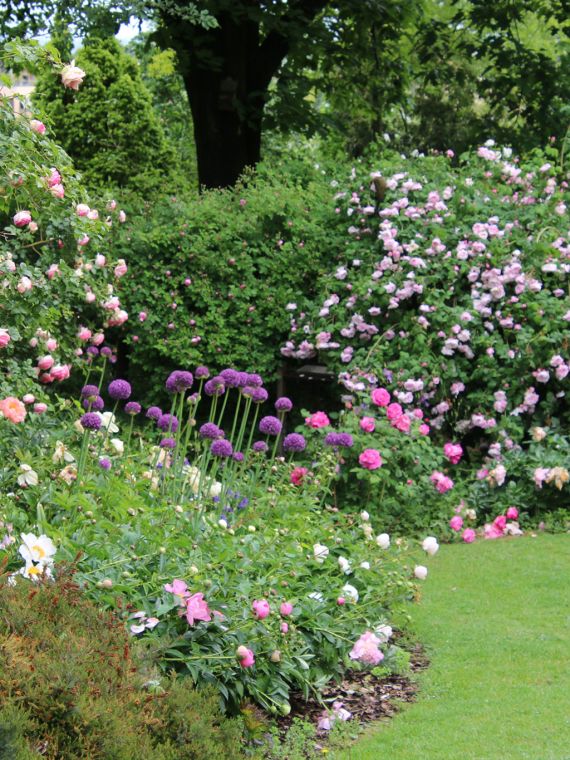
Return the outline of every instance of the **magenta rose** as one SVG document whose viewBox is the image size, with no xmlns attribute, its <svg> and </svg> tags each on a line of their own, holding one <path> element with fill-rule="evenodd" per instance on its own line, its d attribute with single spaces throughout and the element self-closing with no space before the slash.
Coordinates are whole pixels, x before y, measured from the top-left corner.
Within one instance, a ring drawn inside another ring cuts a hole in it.
<svg viewBox="0 0 570 760">
<path fill-rule="evenodd" d="M 458 532 L 460 531 L 463 525 L 463 519 L 458 515 L 456 515 L 450 519 L 449 524 L 450 527 L 453 531 Z"/>
<path fill-rule="evenodd" d="M 366 449 L 361 453 L 359 457 L 359 461 L 360 465 L 366 469 L 373 470 L 380 468 L 382 465 L 382 459 L 380 453 L 375 449 Z"/>
<path fill-rule="evenodd" d="M 465 543 L 471 543 L 475 541 L 476 535 L 475 531 L 470 528 L 468 528 L 464 530 L 462 534 L 462 538 Z"/>
<path fill-rule="evenodd" d="M 360 428 L 364 431 L 369 433 L 374 432 L 375 428 L 375 419 L 371 417 L 363 417 L 360 421 Z"/>
<path fill-rule="evenodd" d="M 383 407 L 389 405 L 391 398 L 389 392 L 384 388 L 377 388 L 372 391 L 371 396 L 372 401 L 375 405 Z"/>
<path fill-rule="evenodd" d="M 319 411 L 307 417 L 305 421 L 306 425 L 314 429 L 322 428 L 330 425 L 330 421 L 326 413 Z"/>
</svg>

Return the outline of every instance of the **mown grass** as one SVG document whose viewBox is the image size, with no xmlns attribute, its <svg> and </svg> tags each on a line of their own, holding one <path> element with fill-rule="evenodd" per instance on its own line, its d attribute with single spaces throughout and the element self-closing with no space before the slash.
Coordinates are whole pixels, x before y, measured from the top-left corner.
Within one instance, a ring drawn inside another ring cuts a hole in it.
<svg viewBox="0 0 570 760">
<path fill-rule="evenodd" d="M 542 535 L 509 540 L 482 541 L 472 545 L 443 546 L 429 562 L 429 575 L 420 604 L 413 609 L 415 631 L 426 648 L 432 664 L 422 676 L 419 699 L 386 724 L 371 727 L 356 744 L 342 752 L 330 753 L 334 760 L 570 760 L 570 535 Z"/>
</svg>

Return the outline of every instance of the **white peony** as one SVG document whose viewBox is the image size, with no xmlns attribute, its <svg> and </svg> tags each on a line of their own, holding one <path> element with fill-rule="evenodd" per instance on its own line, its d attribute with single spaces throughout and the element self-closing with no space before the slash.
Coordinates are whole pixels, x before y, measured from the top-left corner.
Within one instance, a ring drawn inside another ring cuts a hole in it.
<svg viewBox="0 0 570 760">
<path fill-rule="evenodd" d="M 17 480 L 18 484 L 23 487 L 32 486 L 36 486 L 38 483 L 38 476 L 36 472 L 30 466 L 26 464 L 20 464 L 20 475 L 18 475 Z"/>
<path fill-rule="evenodd" d="M 215 481 L 214 482 L 210 487 L 209 492 L 210 497 L 213 498 L 219 496 L 222 490 L 222 486 L 221 482 Z M 196 488 L 199 486 L 198 482 L 196 482 Z"/>
<path fill-rule="evenodd" d="M 338 564 L 341 570 L 344 574 L 350 574 L 351 572 L 351 568 L 350 563 L 345 557 L 341 556 L 338 559 Z"/>
<path fill-rule="evenodd" d="M 314 545 L 313 544 L 313 548 L 315 559 L 318 563 L 322 564 L 325 560 L 329 554 L 329 549 L 324 545 L 318 543 Z"/>
<path fill-rule="evenodd" d="M 51 539 L 44 535 L 38 537 L 32 533 L 27 534 L 23 533 L 21 535 L 22 544 L 19 548 L 19 552 L 22 557 L 27 563 L 36 562 L 43 564 L 51 564 L 54 556 L 56 552 L 56 548 Z"/>
<path fill-rule="evenodd" d="M 424 566 L 419 565 L 421 566 L 416 566 L 414 570 L 414 574 L 417 579 L 423 580 L 427 577 L 428 571 L 428 569 Z"/>
<path fill-rule="evenodd" d="M 363 510 L 360 514 L 361 519 L 365 522 L 367 522 L 369 519 L 369 514 L 367 511 Z"/>
<path fill-rule="evenodd" d="M 375 628 L 375 633 L 377 637 L 381 639 L 381 643 L 385 643 L 391 638 L 393 634 L 393 630 L 391 626 L 386 624 L 381 624 Z"/>
<path fill-rule="evenodd" d="M 122 440 L 117 438 L 112 438 L 109 442 L 111 446 L 115 451 L 115 452 L 119 454 L 123 454 L 124 452 L 124 444 Z"/>
<path fill-rule="evenodd" d="M 94 413 L 98 414 L 101 420 L 101 426 L 103 429 L 107 429 L 109 433 L 113 434 L 118 432 L 119 430 L 118 426 L 115 423 L 115 416 L 111 411 L 107 411 L 102 413 L 96 412 Z"/>
<path fill-rule="evenodd" d="M 422 543 L 422 547 L 427 554 L 431 556 L 435 555 L 439 549 L 439 545 L 436 538 L 432 536 L 429 536 L 424 539 Z"/>
<path fill-rule="evenodd" d="M 356 603 L 358 602 L 359 596 L 358 590 L 353 586 L 349 584 L 345 584 L 342 588 L 343 595 L 349 602 Z"/>
<path fill-rule="evenodd" d="M 368 561 L 364 561 L 360 563 L 360 568 L 367 570 L 371 569 L 370 568 L 370 564 Z"/>
<path fill-rule="evenodd" d="M 376 542 L 379 547 L 383 549 L 388 549 L 390 546 L 390 536 L 386 533 L 382 533 L 376 537 Z"/>
</svg>

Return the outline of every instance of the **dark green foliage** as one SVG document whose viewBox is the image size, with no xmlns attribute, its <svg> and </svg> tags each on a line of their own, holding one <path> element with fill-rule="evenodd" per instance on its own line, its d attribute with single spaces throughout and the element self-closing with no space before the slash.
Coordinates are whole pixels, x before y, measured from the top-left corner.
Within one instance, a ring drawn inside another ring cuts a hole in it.
<svg viewBox="0 0 570 760">
<path fill-rule="evenodd" d="M 151 757 L 161 760 L 195 759 L 228 760 L 241 757 L 241 733 L 238 722 L 227 720 L 221 715 L 217 696 L 210 692 L 195 691 L 185 680 L 165 680 L 162 687 L 152 680 L 145 685 L 138 658 L 132 650 L 132 643 L 122 622 L 109 613 L 101 612 L 83 596 L 70 574 L 58 567 L 56 583 L 48 581 L 35 585 L 21 578 L 14 587 L 0 582 L 0 610 L 10 610 L 10 616 L 0 617 L 0 760 L 30 760 L 41 755 L 49 760 L 109 760 L 140 760 Z"/>
<path fill-rule="evenodd" d="M 62 87 L 57 74 L 50 72 L 41 75 L 33 99 L 45 112 L 51 121 L 50 127 L 55 138 L 73 159 L 76 167 L 84 173 L 85 180 L 93 187 L 110 187 L 128 188 L 140 194 L 168 186 L 175 159 L 167 143 L 163 129 L 153 108 L 150 95 L 142 81 L 137 60 L 126 54 L 114 37 L 106 40 L 94 39 L 88 40 L 76 56 L 76 64 L 87 73 L 79 91 L 66 90 Z"/>
</svg>

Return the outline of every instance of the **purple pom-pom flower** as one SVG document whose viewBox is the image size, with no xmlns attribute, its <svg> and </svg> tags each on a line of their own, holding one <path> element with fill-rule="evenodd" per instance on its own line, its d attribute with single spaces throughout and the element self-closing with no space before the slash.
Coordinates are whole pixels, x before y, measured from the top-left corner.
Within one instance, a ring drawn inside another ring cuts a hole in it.
<svg viewBox="0 0 570 760">
<path fill-rule="evenodd" d="M 225 457 L 229 457 L 233 454 L 233 449 L 231 443 L 224 439 L 219 439 L 212 442 L 210 449 L 211 453 L 215 456 Z"/>
<path fill-rule="evenodd" d="M 268 450 L 268 446 L 266 442 L 264 441 L 256 441 L 255 443 L 254 441 L 252 448 L 255 452 L 260 453 L 266 452 Z"/>
<path fill-rule="evenodd" d="M 208 379 L 210 376 L 210 371 L 208 367 L 206 366 L 198 366 L 195 371 L 195 375 L 196 379 Z"/>
<path fill-rule="evenodd" d="M 172 438 L 167 437 L 167 438 L 162 439 L 160 442 L 160 447 L 164 448 L 173 449 L 174 449 L 176 445 L 176 441 Z"/>
<path fill-rule="evenodd" d="M 220 376 L 224 382 L 227 387 L 238 387 L 240 384 L 240 373 L 234 369 L 228 368 L 221 371 Z"/>
<path fill-rule="evenodd" d="M 80 422 L 83 428 L 89 430 L 99 430 L 102 424 L 101 419 L 98 413 L 92 412 L 88 412 L 81 416 Z"/>
<path fill-rule="evenodd" d="M 303 451 L 306 447 L 306 441 L 303 435 L 295 433 L 291 433 L 286 436 L 283 441 L 283 449 L 287 452 L 299 452 Z"/>
<path fill-rule="evenodd" d="M 175 433 L 179 426 L 179 422 L 176 416 L 167 413 L 160 416 L 157 421 L 157 426 L 160 430 L 167 431 Z"/>
<path fill-rule="evenodd" d="M 84 408 L 89 411 L 99 411 L 103 410 L 104 406 L 104 400 L 99 396 L 95 396 L 93 397 L 85 398 L 82 403 Z"/>
<path fill-rule="evenodd" d="M 99 388 L 95 385 L 85 385 L 81 391 L 81 397 L 85 399 L 89 399 L 92 397 L 99 397 Z"/>
<path fill-rule="evenodd" d="M 215 376 L 209 380 L 205 383 L 204 388 L 205 393 L 209 396 L 221 396 L 225 391 L 225 382 L 221 376 Z"/>
<path fill-rule="evenodd" d="M 269 415 L 262 418 L 259 424 L 259 431 L 265 435 L 274 436 L 278 436 L 282 429 L 282 424 L 280 420 L 273 416 Z"/>
<path fill-rule="evenodd" d="M 145 416 L 149 419 L 158 420 L 162 416 L 163 412 L 158 406 L 152 406 L 148 408 Z"/>
<path fill-rule="evenodd" d="M 202 425 L 199 430 L 199 434 L 202 438 L 215 440 L 215 439 L 224 437 L 224 433 L 216 424 L 211 422 L 207 422 Z"/>
<path fill-rule="evenodd" d="M 131 393 L 131 387 L 130 383 L 125 380 L 118 379 L 111 382 L 108 387 L 108 392 L 110 397 L 116 400 L 126 400 L 130 397 Z"/>
<path fill-rule="evenodd" d="M 276 411 L 281 412 L 289 412 L 293 407 L 293 403 L 289 398 L 285 397 L 281 397 L 276 400 L 274 407 L 275 406 Z"/>
<path fill-rule="evenodd" d="M 252 399 L 254 403 L 259 404 L 263 403 L 267 400 L 268 396 L 268 392 L 263 388 L 257 387 L 252 394 Z"/>
<path fill-rule="evenodd" d="M 140 413 L 142 409 L 141 404 L 135 401 L 130 401 L 125 404 L 124 410 L 126 414 L 132 415 L 136 415 Z"/>
<path fill-rule="evenodd" d="M 193 374 L 189 371 L 177 370 L 170 374 L 166 381 L 166 390 L 171 393 L 177 393 L 182 392 L 191 387 L 193 383 Z"/>
</svg>

